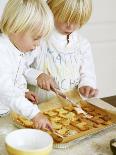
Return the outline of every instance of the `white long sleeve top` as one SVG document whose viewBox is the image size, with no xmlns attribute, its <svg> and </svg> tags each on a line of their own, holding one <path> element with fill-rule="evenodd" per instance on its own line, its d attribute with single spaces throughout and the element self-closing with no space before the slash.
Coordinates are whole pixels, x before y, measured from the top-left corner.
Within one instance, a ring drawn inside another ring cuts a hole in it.
<svg viewBox="0 0 116 155">
<path fill-rule="evenodd" d="M 55 30 L 51 36 L 49 37 L 47 41 L 41 42 L 40 47 L 35 51 L 28 56 L 28 66 L 30 63 L 31 67 L 26 70 L 25 75 L 28 82 L 29 83 L 35 85 L 37 84 L 36 78 L 43 72 L 47 74 L 48 74 L 49 71 L 51 75 L 58 85 L 61 90 L 63 91 L 67 91 L 72 89 L 77 86 L 78 86 L 78 88 L 82 86 L 90 86 L 94 88 L 96 88 L 96 77 L 94 67 L 90 43 L 85 39 L 77 33 L 77 31 L 73 32 L 69 37 L 69 42 L 67 45 L 67 36 L 59 33 Z M 41 99 L 43 100 L 47 99 L 53 95 L 53 92 L 49 92 L 41 89 L 36 86 L 36 91 Z"/>
<path fill-rule="evenodd" d="M 25 78 L 23 74 L 25 67 L 25 54 L 24 54 L 17 49 L 10 41 L 8 37 L 4 35 L 1 35 L 0 38 L 0 102 L 5 105 L 9 107 L 12 111 L 14 111 L 30 119 L 32 119 L 39 111 L 38 107 L 37 105 L 33 105 L 30 101 L 25 98 L 25 93 L 27 90 L 27 83 Z"/>
</svg>

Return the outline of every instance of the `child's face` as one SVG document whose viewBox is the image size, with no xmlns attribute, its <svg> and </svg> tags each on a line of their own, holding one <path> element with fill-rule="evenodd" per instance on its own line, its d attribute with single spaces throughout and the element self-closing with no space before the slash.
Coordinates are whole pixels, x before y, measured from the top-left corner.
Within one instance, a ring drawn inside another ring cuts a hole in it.
<svg viewBox="0 0 116 155">
<path fill-rule="evenodd" d="M 65 23 L 61 22 L 55 21 L 55 26 L 57 30 L 61 33 L 65 35 L 69 35 L 70 34 L 74 31 L 79 28 L 79 25 L 74 23 L 70 24 Z"/>
<path fill-rule="evenodd" d="M 33 34 L 29 32 L 24 32 L 26 33 L 19 32 L 21 33 L 16 33 L 9 35 L 9 37 L 12 43 L 22 52 L 28 52 L 34 50 L 38 45 L 41 38 L 42 37 L 36 34 L 37 35 L 33 35 Z"/>
</svg>

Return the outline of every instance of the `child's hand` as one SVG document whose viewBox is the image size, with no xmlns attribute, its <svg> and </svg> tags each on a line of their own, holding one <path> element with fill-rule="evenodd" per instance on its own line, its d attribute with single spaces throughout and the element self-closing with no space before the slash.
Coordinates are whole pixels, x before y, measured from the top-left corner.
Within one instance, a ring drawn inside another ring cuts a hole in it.
<svg viewBox="0 0 116 155">
<path fill-rule="evenodd" d="M 80 87 L 79 90 L 80 94 L 84 96 L 85 97 L 91 98 L 92 97 L 96 97 L 98 94 L 98 90 L 93 88 L 89 86 L 82 86 L 84 87 Z"/>
<path fill-rule="evenodd" d="M 30 101 L 37 104 L 39 101 L 38 97 L 37 96 L 34 92 L 30 91 L 26 92 L 25 93 L 25 97 Z"/>
<path fill-rule="evenodd" d="M 37 129 L 47 130 L 45 129 L 49 130 L 53 130 L 52 127 L 51 123 L 49 121 L 46 116 L 44 116 L 40 111 L 32 120 L 34 124 L 34 127 Z"/>
<path fill-rule="evenodd" d="M 44 73 L 43 73 L 39 75 L 37 79 L 37 85 L 42 89 L 49 90 L 47 91 L 54 90 L 56 88 L 58 88 L 57 84 L 55 82 L 52 78 L 52 77 Z"/>
</svg>

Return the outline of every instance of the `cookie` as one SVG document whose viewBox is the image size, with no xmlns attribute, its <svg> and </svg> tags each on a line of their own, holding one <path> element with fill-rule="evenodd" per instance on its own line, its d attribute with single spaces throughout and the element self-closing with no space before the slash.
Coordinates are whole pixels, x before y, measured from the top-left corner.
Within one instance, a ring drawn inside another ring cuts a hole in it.
<svg viewBox="0 0 116 155">
<path fill-rule="evenodd" d="M 59 130 L 57 130 L 58 133 L 65 136 L 68 131 L 68 129 L 64 127 Z"/>
<path fill-rule="evenodd" d="M 62 125 L 60 123 L 52 122 L 51 121 L 53 128 L 53 129 L 57 130 L 62 128 Z"/>
<path fill-rule="evenodd" d="M 58 115 L 57 114 L 57 113 L 51 110 L 50 111 L 44 112 L 44 114 L 50 116 L 50 117 Z"/>
<path fill-rule="evenodd" d="M 84 131 L 88 130 L 90 128 L 88 127 L 86 122 L 82 122 L 77 124 L 76 125 L 76 126 L 79 130 Z"/>
</svg>

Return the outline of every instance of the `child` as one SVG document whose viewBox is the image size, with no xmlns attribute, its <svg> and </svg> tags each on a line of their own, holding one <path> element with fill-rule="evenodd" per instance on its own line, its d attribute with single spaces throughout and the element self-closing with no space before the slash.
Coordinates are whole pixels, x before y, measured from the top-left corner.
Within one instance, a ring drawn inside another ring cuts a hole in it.
<svg viewBox="0 0 116 155">
<path fill-rule="evenodd" d="M 3 104 L 7 105 L 11 110 L 24 116 L 30 119 L 32 119 L 33 122 L 35 127 L 40 129 L 51 128 L 51 125 L 47 118 L 40 112 L 37 105 L 33 104 L 33 100 L 37 101 L 36 96 L 32 93 L 34 92 L 28 92 L 27 88 L 27 83 L 23 75 L 25 67 L 25 53 L 34 50 L 38 44 L 40 38 L 45 37 L 53 27 L 53 19 L 52 14 L 49 8 L 44 0 L 9 0 L 4 10 L 4 12 L 2 16 L 1 23 L 0 27 L 3 34 L 0 37 L 0 93 L 0 102 Z M 27 97 L 28 99 L 24 98 Z M 28 101 L 31 100 L 32 102 Z"/>
<path fill-rule="evenodd" d="M 88 98 L 96 96 L 98 91 L 96 88 L 96 79 L 94 70 L 94 66 L 91 52 L 91 48 L 89 42 L 85 39 L 79 35 L 77 31 L 89 20 L 91 14 L 92 8 L 91 0 L 48 0 L 48 4 L 54 15 L 55 24 L 55 28 L 53 33 L 46 42 L 44 40 L 39 47 L 42 52 L 37 51 L 33 53 L 29 59 L 32 68 L 28 69 L 25 73 L 25 75 L 29 83 L 35 85 L 37 84 L 40 88 L 36 87 L 36 91 L 40 96 L 41 100 L 47 99 L 53 95 L 53 92 L 47 92 L 56 88 L 56 84 L 58 85 L 59 89 L 63 91 L 67 91 L 76 87 L 77 87 L 81 95 Z M 36 75 L 32 77 L 33 72 L 33 68 L 35 68 Z M 41 72 L 38 75 L 38 69 Z M 43 89 L 48 90 L 48 91 L 41 90 Z M 33 61 L 34 58 L 34 63 Z"/>
</svg>

